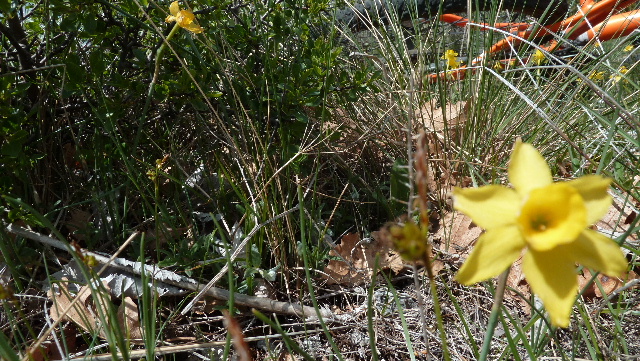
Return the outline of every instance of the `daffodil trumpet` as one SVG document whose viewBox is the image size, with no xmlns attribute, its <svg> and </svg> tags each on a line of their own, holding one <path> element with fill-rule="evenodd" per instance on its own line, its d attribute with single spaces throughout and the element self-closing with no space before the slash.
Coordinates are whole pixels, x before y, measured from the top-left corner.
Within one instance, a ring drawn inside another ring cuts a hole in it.
<svg viewBox="0 0 640 361">
<path fill-rule="evenodd" d="M 177 25 L 189 31 L 197 34 L 204 32 L 203 28 L 199 26 L 195 20 L 195 15 L 189 10 L 183 10 L 179 8 L 178 0 L 171 3 L 169 8 L 171 16 L 170 14 L 165 20 L 167 23 L 176 22 L 176 26 Z"/>
</svg>

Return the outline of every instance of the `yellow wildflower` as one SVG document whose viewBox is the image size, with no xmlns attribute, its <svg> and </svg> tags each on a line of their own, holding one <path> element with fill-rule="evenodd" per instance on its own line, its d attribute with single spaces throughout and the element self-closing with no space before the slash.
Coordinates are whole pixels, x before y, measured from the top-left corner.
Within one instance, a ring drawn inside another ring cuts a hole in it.
<svg viewBox="0 0 640 361">
<path fill-rule="evenodd" d="M 631 44 L 627 45 L 623 50 L 625 52 L 631 52 L 634 48 L 635 47 Z"/>
<path fill-rule="evenodd" d="M 617 83 L 618 82 L 622 79 L 622 75 L 619 75 L 622 74 L 626 74 L 629 70 L 623 64 L 618 70 L 618 72 L 619 74 L 612 74 L 610 78 L 612 79 L 613 83 Z"/>
<path fill-rule="evenodd" d="M 546 58 L 542 51 L 540 49 L 536 49 L 536 50 L 532 56 L 531 59 L 534 64 L 539 66 L 546 62 Z"/>
<path fill-rule="evenodd" d="M 447 63 L 447 68 L 456 68 L 460 66 L 460 62 L 458 60 L 457 62 L 457 57 L 459 54 L 453 50 L 449 49 L 444 54 L 441 58 L 446 59 Z"/>
<path fill-rule="evenodd" d="M 493 66 L 493 69 L 499 71 L 504 69 L 504 65 L 499 61 L 496 61 Z"/>
<path fill-rule="evenodd" d="M 474 249 L 457 274 L 455 279 L 466 285 L 482 281 L 500 274 L 523 254 L 522 267 L 526 278 L 532 290 L 541 299 L 549 314 L 553 325 L 561 327 L 568 327 L 572 307 L 578 290 L 576 263 L 612 276 L 620 276 L 627 268 L 626 260 L 618 245 L 608 237 L 588 228 L 607 213 L 612 201 L 607 191 L 612 180 L 596 175 L 589 175 L 567 182 L 553 183 L 551 172 L 543 157 L 533 146 L 517 141 L 508 168 L 509 180 L 515 189 L 497 185 L 489 185 L 478 188 L 454 189 L 454 208 L 470 216 L 477 225 L 487 230 L 479 239 Z"/>
<path fill-rule="evenodd" d="M 203 32 L 203 28 L 199 26 L 195 20 L 195 15 L 189 10 L 181 10 L 179 6 L 178 1 L 171 2 L 169 9 L 171 14 L 164 20 L 168 23 L 175 22 L 181 27 L 185 29 L 194 33 L 199 33 Z"/>
<path fill-rule="evenodd" d="M 593 71 L 588 75 L 589 79 L 594 80 L 603 80 L 604 78 L 604 71 L 599 72 Z"/>
</svg>

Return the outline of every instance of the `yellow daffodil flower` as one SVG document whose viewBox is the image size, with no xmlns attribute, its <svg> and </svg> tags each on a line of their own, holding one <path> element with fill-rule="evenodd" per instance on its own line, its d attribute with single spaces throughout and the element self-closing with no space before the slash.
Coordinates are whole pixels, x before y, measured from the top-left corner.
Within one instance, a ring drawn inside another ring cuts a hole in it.
<svg viewBox="0 0 640 361">
<path fill-rule="evenodd" d="M 593 71 L 588 75 L 589 79 L 594 80 L 603 80 L 604 78 L 604 71 L 598 72 Z"/>
<path fill-rule="evenodd" d="M 536 50 L 532 56 L 531 59 L 534 64 L 539 66 L 546 62 L 546 58 L 542 51 L 538 49 L 536 49 Z"/>
<path fill-rule="evenodd" d="M 203 32 L 203 28 L 199 26 L 195 20 L 195 15 L 189 10 L 181 10 L 179 6 L 178 1 L 171 2 L 169 9 L 171 14 L 164 20 L 168 23 L 175 22 L 181 27 L 187 30 L 197 34 Z"/>
<path fill-rule="evenodd" d="M 478 188 L 454 189 L 454 208 L 469 216 L 479 226 L 486 230 L 455 277 L 460 283 L 468 285 L 491 278 L 503 272 L 522 255 L 522 268 L 531 289 L 542 301 L 550 316 L 552 325 L 567 328 L 578 289 L 576 263 L 611 276 L 619 276 L 626 270 L 627 262 L 620 248 L 614 241 L 598 232 L 587 228 L 606 214 L 612 202 L 611 197 L 606 193 L 612 180 L 596 175 L 587 175 L 571 181 L 553 183 L 551 172 L 541 154 L 531 145 L 517 141 L 508 168 L 508 178 L 515 189 L 497 185 L 489 185 Z"/>
<path fill-rule="evenodd" d="M 631 52 L 634 48 L 635 47 L 631 44 L 627 45 L 623 50 L 625 52 Z"/>
<path fill-rule="evenodd" d="M 457 57 L 459 54 L 453 50 L 449 49 L 450 50 L 446 50 L 444 54 L 441 58 L 442 59 L 446 59 L 448 69 L 452 68 L 456 68 L 460 66 L 460 62 L 457 61 Z"/>
</svg>

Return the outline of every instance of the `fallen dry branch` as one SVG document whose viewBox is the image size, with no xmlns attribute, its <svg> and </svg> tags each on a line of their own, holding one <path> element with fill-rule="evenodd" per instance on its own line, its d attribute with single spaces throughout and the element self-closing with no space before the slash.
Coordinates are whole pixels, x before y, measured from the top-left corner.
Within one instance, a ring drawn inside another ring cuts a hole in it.
<svg viewBox="0 0 640 361">
<path fill-rule="evenodd" d="M 206 286 L 193 279 L 165 270 L 160 269 L 153 265 L 143 265 L 139 262 L 134 262 L 121 258 L 110 259 L 101 255 L 82 249 L 82 257 L 93 257 L 99 263 L 140 276 L 144 270 L 145 275 L 159 282 L 197 292 Z M 283 302 L 261 297 L 257 297 L 234 293 L 234 301 L 236 305 L 254 308 L 270 312 L 292 315 L 305 318 L 317 317 L 316 310 L 312 307 L 302 305 L 297 303 Z M 7 231 L 26 238 L 37 241 L 68 252 L 72 252 L 71 247 L 65 243 L 22 227 L 11 224 L 6 227 Z M 211 286 L 205 294 L 216 299 L 228 301 L 230 297 L 230 291 Z M 323 319 L 333 319 L 331 311 L 322 309 L 320 313 Z"/>
</svg>

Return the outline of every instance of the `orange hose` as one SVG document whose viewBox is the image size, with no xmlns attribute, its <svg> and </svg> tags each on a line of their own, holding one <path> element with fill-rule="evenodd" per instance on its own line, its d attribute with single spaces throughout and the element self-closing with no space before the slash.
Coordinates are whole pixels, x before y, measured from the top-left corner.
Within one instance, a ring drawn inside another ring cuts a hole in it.
<svg viewBox="0 0 640 361">
<path fill-rule="evenodd" d="M 621 10 L 637 2 L 638 0 L 604 0 L 588 7 L 588 8 L 584 14 L 580 12 L 569 18 L 561 22 L 561 28 L 568 28 L 565 32 L 570 34 L 569 38 L 574 39 L 585 32 L 593 26 L 602 22 L 613 13 Z M 585 16 L 585 14 L 588 21 L 581 21 Z"/>
<path fill-rule="evenodd" d="M 611 16 L 612 13 L 619 11 L 637 2 L 639 0 L 603 0 L 597 3 L 593 0 L 580 0 L 581 11 L 566 19 L 550 25 L 539 28 L 535 34 L 529 28 L 528 24 L 517 23 L 511 24 L 514 35 L 497 42 L 485 54 L 491 54 L 522 43 L 522 39 L 538 38 L 562 30 L 569 35 L 570 39 L 584 38 L 589 40 L 597 36 L 600 40 L 604 41 L 628 35 L 640 27 L 640 10 L 632 11 Z M 468 69 L 464 66 L 457 70 L 430 75 L 429 79 L 433 82 L 439 79 L 451 79 L 456 80 L 463 79 Z M 459 26 L 464 26 L 468 25 L 468 20 L 460 16 L 449 14 L 443 14 L 440 20 Z M 496 23 L 494 28 L 508 28 L 507 23 Z M 544 49 L 551 51 L 555 49 L 558 43 L 552 43 Z M 483 30 L 487 30 L 487 24 L 479 24 Z M 482 59 L 483 55 L 471 62 L 475 64 L 477 59 Z M 606 23 L 600 24 L 608 18 Z"/>
<path fill-rule="evenodd" d="M 579 40 L 588 41 L 596 37 L 601 41 L 605 41 L 620 37 L 627 36 L 640 27 L 640 10 L 636 10 L 612 16 L 606 23 L 598 24 L 584 33 L 575 38 Z"/>
<path fill-rule="evenodd" d="M 491 28 L 507 29 L 516 30 L 524 30 L 531 26 L 529 23 L 497 23 L 493 24 L 483 23 L 479 23 L 481 30 L 488 30 Z M 458 15 L 450 14 L 444 14 L 440 16 L 440 20 L 451 24 L 457 26 L 461 27 L 465 27 L 468 23 L 468 19 Z"/>
</svg>

